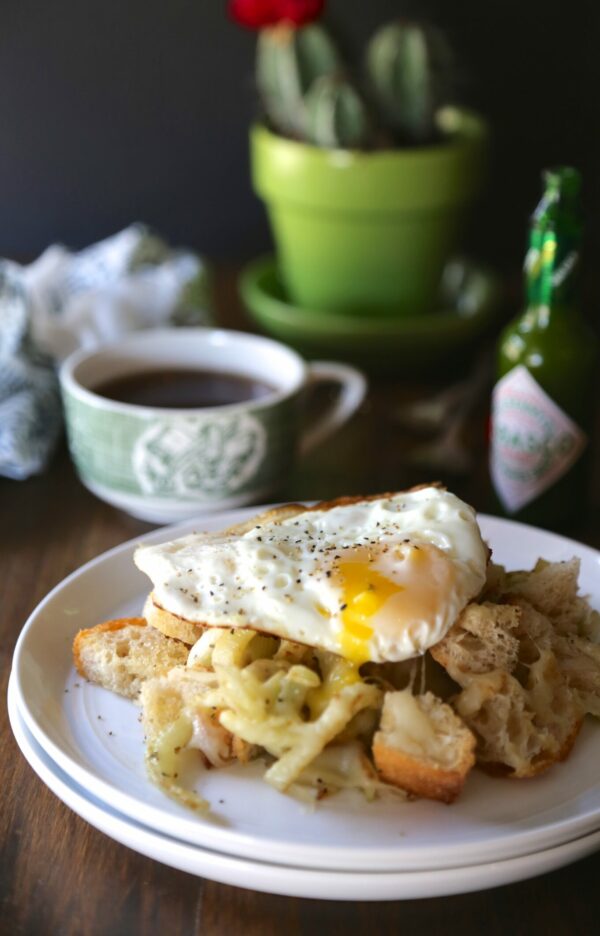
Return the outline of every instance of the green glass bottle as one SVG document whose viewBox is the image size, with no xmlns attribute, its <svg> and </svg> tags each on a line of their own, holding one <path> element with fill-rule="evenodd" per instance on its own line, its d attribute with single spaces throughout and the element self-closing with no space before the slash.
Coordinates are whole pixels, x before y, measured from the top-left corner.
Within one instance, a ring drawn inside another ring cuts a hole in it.
<svg viewBox="0 0 600 936">
<path fill-rule="evenodd" d="M 529 249 L 525 260 L 526 310 L 505 328 L 499 340 L 497 381 L 492 398 L 490 452 L 490 472 L 495 493 L 502 510 L 512 518 L 557 530 L 571 526 L 581 514 L 586 498 L 586 464 L 595 403 L 594 371 L 597 358 L 597 338 L 582 316 L 578 290 L 582 228 L 580 200 L 581 179 L 577 169 L 560 167 L 543 172 L 544 193 L 531 221 Z"/>
</svg>

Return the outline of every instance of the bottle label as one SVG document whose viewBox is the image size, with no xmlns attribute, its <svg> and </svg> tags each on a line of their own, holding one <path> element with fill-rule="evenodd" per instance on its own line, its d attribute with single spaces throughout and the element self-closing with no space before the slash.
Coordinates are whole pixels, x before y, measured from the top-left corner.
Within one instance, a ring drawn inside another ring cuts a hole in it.
<svg viewBox="0 0 600 936">
<path fill-rule="evenodd" d="M 492 411 L 490 457 L 490 472 L 495 489 L 505 510 L 513 514 L 534 500 L 567 473 L 582 453 L 587 443 L 587 437 L 577 424 L 548 396 L 525 366 L 520 365 L 514 368 L 497 383 L 492 396 Z"/>
</svg>

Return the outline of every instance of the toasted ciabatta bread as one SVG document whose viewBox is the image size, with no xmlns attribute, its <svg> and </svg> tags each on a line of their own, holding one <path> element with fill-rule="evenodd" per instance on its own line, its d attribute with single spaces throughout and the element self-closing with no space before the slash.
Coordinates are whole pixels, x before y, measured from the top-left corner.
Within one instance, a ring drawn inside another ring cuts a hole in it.
<svg viewBox="0 0 600 936">
<path fill-rule="evenodd" d="M 579 560 L 574 558 L 569 561 L 553 563 L 539 559 L 532 573 L 509 573 L 501 600 L 510 602 L 519 608 L 521 614 L 520 641 L 520 659 L 525 657 L 526 640 L 530 643 L 529 658 L 534 660 L 539 649 L 552 649 L 562 673 L 584 712 L 600 717 L 600 616 L 578 592 Z"/>
<path fill-rule="evenodd" d="M 449 705 L 442 702 L 429 692 L 419 696 L 413 696 L 408 689 L 396 692 L 389 692 L 385 695 L 379 731 L 375 734 L 372 750 L 375 764 L 381 776 L 386 782 L 402 788 L 415 795 L 450 803 L 458 796 L 464 784 L 467 774 L 475 762 L 475 737 Z"/>
<path fill-rule="evenodd" d="M 520 621 L 520 610 L 512 606 L 503 606 L 486 602 L 482 604 L 468 604 L 448 634 L 437 644 L 430 651 L 434 659 L 441 664 L 455 682 L 462 686 L 475 674 L 488 672 L 498 669 L 512 672 L 518 661 L 519 643 L 515 633 Z"/>
<path fill-rule="evenodd" d="M 162 608 L 157 602 L 152 592 L 146 600 L 142 613 L 150 625 L 169 638 L 175 638 L 190 647 L 199 639 L 205 629 L 202 625 L 191 622 Z"/>
<path fill-rule="evenodd" d="M 600 718 L 600 645 L 584 638 L 573 634 L 566 635 L 556 635 L 553 643 L 554 651 L 561 669 L 571 689 L 575 693 L 582 708 L 586 712 Z"/>
<path fill-rule="evenodd" d="M 492 569 L 486 594 L 495 600 L 467 606 L 445 638 L 430 651 L 463 691 L 452 700 L 453 706 L 478 736 L 477 759 L 485 767 L 517 777 L 534 776 L 567 756 L 578 733 L 584 713 L 600 714 L 600 647 L 576 631 L 587 629 L 596 614 L 577 592 L 578 560 L 558 563 L 538 562 L 533 572 L 506 573 L 499 566 Z"/>
<path fill-rule="evenodd" d="M 525 688 L 509 673 L 499 670 L 475 676 L 461 693 L 453 699 L 453 707 L 477 735 L 477 762 L 490 773 L 522 778 L 535 776 L 567 757 L 576 739 L 582 722 L 581 710 L 563 678 L 552 653 L 545 650 L 539 660 L 531 666 L 529 686 Z"/>
<path fill-rule="evenodd" d="M 600 638 L 600 613 L 591 608 L 585 597 L 578 594 L 578 580 L 580 568 L 580 561 L 577 557 L 567 561 L 555 562 L 539 559 L 533 570 L 506 573 L 501 566 L 490 566 L 486 595 L 490 600 L 504 602 L 512 597 L 522 599 L 552 621 L 554 632 L 578 633 L 598 642 Z"/>
<path fill-rule="evenodd" d="M 78 632 L 74 639 L 73 648 L 74 663 L 81 676 L 115 693 L 134 699 L 138 697 L 144 680 L 168 672 L 172 667 L 186 662 L 189 648 L 177 640 L 170 639 L 147 624 L 145 618 L 124 618 L 105 622 Z"/>
</svg>

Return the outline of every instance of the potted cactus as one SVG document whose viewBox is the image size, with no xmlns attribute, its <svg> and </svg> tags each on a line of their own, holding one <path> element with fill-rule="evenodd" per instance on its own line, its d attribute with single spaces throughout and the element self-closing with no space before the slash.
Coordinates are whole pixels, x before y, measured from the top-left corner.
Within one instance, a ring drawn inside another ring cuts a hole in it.
<svg viewBox="0 0 600 936">
<path fill-rule="evenodd" d="M 264 117 L 251 130 L 252 175 L 255 191 L 265 201 L 276 245 L 281 277 L 292 301 L 306 308 L 350 315 L 413 315 L 433 310 L 443 266 L 456 247 L 467 209 L 481 188 L 487 127 L 481 117 L 462 108 L 447 106 L 452 57 L 444 36 L 434 27 L 399 20 L 379 29 L 368 43 L 361 69 L 348 65 L 320 17 L 325 0 L 233 0 L 229 8 L 237 20 L 258 30 L 256 80 Z"/>
</svg>

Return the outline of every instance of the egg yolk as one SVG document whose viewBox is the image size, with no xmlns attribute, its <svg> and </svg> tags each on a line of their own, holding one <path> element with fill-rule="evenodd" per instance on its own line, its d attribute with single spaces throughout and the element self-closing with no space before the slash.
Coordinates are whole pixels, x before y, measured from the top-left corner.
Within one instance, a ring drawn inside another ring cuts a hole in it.
<svg viewBox="0 0 600 936">
<path fill-rule="evenodd" d="M 369 641 L 373 634 L 373 628 L 370 623 L 370 619 L 377 614 L 392 595 L 396 594 L 401 587 L 375 570 L 368 563 L 348 561 L 340 563 L 338 570 L 343 586 L 341 612 L 342 630 L 340 636 L 340 648 L 342 656 L 356 663 L 366 662 L 369 658 Z"/>
<path fill-rule="evenodd" d="M 435 620 L 445 593 L 452 587 L 453 571 L 450 562 L 442 551 L 432 546 L 410 546 L 399 548 L 390 556 L 383 557 L 373 553 L 363 556 L 363 550 L 356 550 L 352 556 L 340 562 L 336 568 L 336 578 L 342 597 L 339 616 L 342 626 L 339 637 L 340 655 L 359 665 L 370 659 L 370 642 L 375 628 L 390 641 L 396 640 L 407 630 L 415 644 L 415 653 L 420 652 L 418 634 L 412 633 L 413 625 Z M 384 558 L 388 575 L 384 575 L 375 565 L 383 565 Z"/>
</svg>

